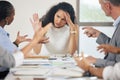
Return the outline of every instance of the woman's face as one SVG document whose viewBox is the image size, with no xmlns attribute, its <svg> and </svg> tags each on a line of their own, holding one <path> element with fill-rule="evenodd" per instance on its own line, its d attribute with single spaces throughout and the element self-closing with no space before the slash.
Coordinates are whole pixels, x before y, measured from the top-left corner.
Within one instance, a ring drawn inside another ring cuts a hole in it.
<svg viewBox="0 0 120 80">
<path fill-rule="evenodd" d="M 66 26 L 66 21 L 65 17 L 64 13 L 65 15 L 65 11 L 61 10 L 59 10 L 55 13 L 54 20 L 54 25 L 56 28 L 60 28 L 64 26 L 65 24 Z"/>
</svg>

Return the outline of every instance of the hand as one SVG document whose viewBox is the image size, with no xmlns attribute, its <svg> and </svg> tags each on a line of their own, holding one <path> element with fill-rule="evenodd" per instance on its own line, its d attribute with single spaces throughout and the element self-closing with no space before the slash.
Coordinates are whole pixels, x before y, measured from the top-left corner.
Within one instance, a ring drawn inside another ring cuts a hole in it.
<svg viewBox="0 0 120 80">
<path fill-rule="evenodd" d="M 47 28 L 52 26 L 52 23 L 50 23 L 48 25 L 47 24 L 45 29 L 42 26 L 41 22 L 39 21 L 39 17 L 37 13 L 33 14 L 33 22 L 32 19 L 30 19 L 31 23 L 32 24 L 33 28 L 34 29 L 35 35 L 34 35 L 34 38 L 36 36 L 37 39 L 37 36 L 39 34 L 39 36 L 41 35 L 42 36 L 40 40 L 38 43 L 47 43 L 47 42 L 50 42 L 48 41 L 49 38 L 44 36 L 47 31 L 46 30 L 48 30 L 49 28 Z M 40 31 L 40 33 L 38 31 Z M 44 33 L 45 32 L 45 33 Z M 41 34 L 40 34 L 41 33 Z M 44 35 L 43 35 L 44 34 Z"/>
<path fill-rule="evenodd" d="M 86 60 L 85 58 L 81 56 L 82 57 L 74 57 L 75 60 L 78 66 L 85 71 L 88 71 L 90 66 L 90 65 Z"/>
<path fill-rule="evenodd" d="M 33 21 L 30 19 L 32 25 L 35 33 L 33 37 L 33 40 L 38 43 L 44 43 L 48 42 L 48 38 L 44 37 L 45 34 L 49 28 L 50 27 L 52 26 L 52 23 L 47 24 L 43 29 L 41 22 L 39 21 L 39 17 L 37 13 L 36 13 L 34 14 L 33 15 Z"/>
<path fill-rule="evenodd" d="M 19 45 L 21 42 L 30 41 L 32 40 L 30 38 L 26 38 L 27 36 L 28 35 L 20 36 L 20 32 L 18 31 L 16 40 L 13 42 L 17 45 Z"/>
<path fill-rule="evenodd" d="M 85 58 L 88 63 L 90 64 L 94 64 L 96 62 L 96 58 L 91 56 L 89 56 Z"/>
<path fill-rule="evenodd" d="M 78 31 L 76 30 L 77 28 L 77 27 L 72 21 L 68 12 L 64 12 L 65 18 L 68 25 L 70 26 L 70 30 L 73 31 Z"/>
<path fill-rule="evenodd" d="M 46 36 L 42 37 L 41 41 L 39 43 L 45 44 L 49 42 L 49 37 L 44 37 Z"/>
<path fill-rule="evenodd" d="M 119 53 L 118 50 L 119 52 L 119 48 L 117 48 L 117 47 L 106 44 L 103 44 L 97 47 L 97 49 L 98 51 L 103 52 L 106 54 L 110 52 L 113 53 Z"/>
<path fill-rule="evenodd" d="M 89 37 L 93 37 L 94 38 L 98 37 L 101 32 L 91 27 L 85 27 L 81 29 L 85 30 L 84 34 L 85 34 Z"/>
<path fill-rule="evenodd" d="M 39 21 L 39 17 L 37 13 L 33 14 L 33 22 L 31 18 L 30 21 L 34 30 L 35 31 L 36 31 L 42 27 L 42 25 L 40 24 L 43 24 Z"/>
<path fill-rule="evenodd" d="M 52 23 L 50 23 L 48 24 L 43 28 L 41 28 L 35 31 L 35 33 L 33 37 L 33 41 L 34 41 L 38 44 L 39 43 L 43 43 L 43 40 L 47 39 L 44 37 L 45 34 L 52 25 Z"/>
<path fill-rule="evenodd" d="M 64 12 L 65 19 L 67 23 L 69 26 L 72 25 L 73 25 L 73 23 L 68 12 Z"/>
</svg>

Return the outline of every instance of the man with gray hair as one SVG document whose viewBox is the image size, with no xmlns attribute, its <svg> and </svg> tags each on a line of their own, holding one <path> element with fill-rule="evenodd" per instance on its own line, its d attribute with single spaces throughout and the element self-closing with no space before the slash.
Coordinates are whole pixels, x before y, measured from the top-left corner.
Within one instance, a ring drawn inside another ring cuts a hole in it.
<svg viewBox="0 0 120 80">
<path fill-rule="evenodd" d="M 97 39 L 97 41 L 96 42 L 101 45 L 102 44 L 108 44 L 113 46 L 120 47 L 120 40 L 119 36 L 120 32 L 120 0 L 99 0 L 102 10 L 105 12 L 106 16 L 110 16 L 111 17 L 115 20 L 113 24 L 113 25 L 115 28 L 114 34 L 113 34 L 112 38 L 109 37 L 103 33 L 91 27 L 84 27 L 83 30 L 85 30 L 85 34 L 89 37 L 96 37 Z M 116 54 L 112 53 L 108 52 L 110 53 L 106 53 L 104 59 L 98 59 L 94 57 L 89 56 L 85 59 L 87 59 L 89 63 L 93 63 L 94 65 L 99 67 L 103 67 L 111 65 L 114 65 L 115 63 L 120 61 L 120 54 Z"/>
<path fill-rule="evenodd" d="M 93 57 L 89 57 L 91 56 L 85 58 L 81 60 L 79 58 L 75 58 L 76 62 L 77 62 L 78 66 L 86 71 L 88 71 L 92 74 L 101 78 L 104 78 L 104 80 L 120 80 L 119 74 L 120 70 L 120 55 L 119 53 L 115 54 L 117 53 L 108 52 L 107 54 L 106 52 L 106 55 L 104 59 L 98 59 Z M 116 28 L 114 33 L 112 37 L 113 38 L 110 38 L 103 33 L 97 30 L 92 28 L 93 27 L 84 27 L 83 29 L 85 30 L 85 34 L 89 37 L 97 37 L 97 43 L 101 45 L 102 44 L 108 44 L 116 47 L 120 47 L 120 36 L 119 38 L 120 32 L 120 0 L 99 0 L 99 2 L 103 11 L 105 12 L 106 16 L 110 16 L 111 17 L 115 20 L 113 24 L 114 27 Z M 94 67 L 90 65 L 91 63 L 96 64 L 94 65 L 98 67 Z M 101 50 L 102 48 L 98 50 L 103 51 L 105 50 Z"/>
</svg>

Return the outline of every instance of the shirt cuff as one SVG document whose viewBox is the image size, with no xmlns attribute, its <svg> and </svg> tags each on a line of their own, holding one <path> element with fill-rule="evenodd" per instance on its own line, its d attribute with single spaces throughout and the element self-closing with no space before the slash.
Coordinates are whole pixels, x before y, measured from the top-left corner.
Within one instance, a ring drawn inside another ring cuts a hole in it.
<svg viewBox="0 0 120 80">
<path fill-rule="evenodd" d="M 17 51 L 17 52 L 13 54 L 13 56 L 15 60 L 15 67 L 20 66 L 23 62 L 24 58 L 24 54 L 20 51 Z"/>
<path fill-rule="evenodd" d="M 105 67 L 103 71 L 103 79 L 106 80 L 110 80 L 112 76 L 113 71 L 113 67 L 111 66 L 107 66 L 109 67 Z"/>
</svg>

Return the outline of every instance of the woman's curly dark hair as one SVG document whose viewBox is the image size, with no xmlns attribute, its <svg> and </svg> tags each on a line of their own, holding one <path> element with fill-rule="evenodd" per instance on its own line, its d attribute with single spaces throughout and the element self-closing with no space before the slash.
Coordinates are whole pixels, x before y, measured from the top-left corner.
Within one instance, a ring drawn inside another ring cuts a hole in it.
<svg viewBox="0 0 120 80">
<path fill-rule="evenodd" d="M 52 7 L 50 9 L 46 14 L 47 15 L 45 15 L 40 19 L 42 22 L 42 26 L 44 26 L 49 23 L 52 22 L 54 25 L 54 18 L 55 14 L 58 10 L 62 10 L 69 13 L 71 19 L 74 24 L 75 22 L 75 12 L 71 4 L 70 4 L 66 2 L 62 2 L 58 3 L 57 5 L 55 5 Z"/>
</svg>

